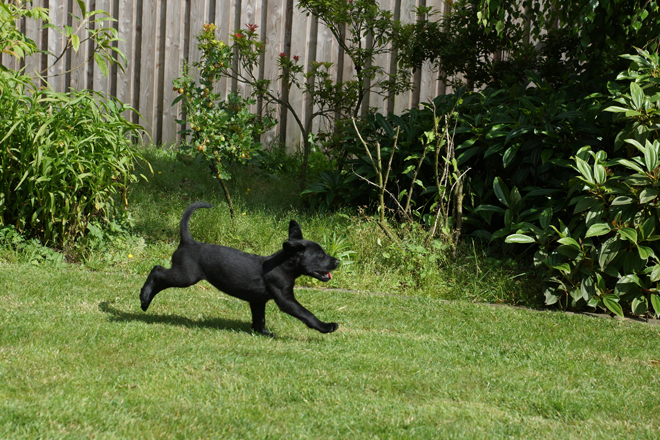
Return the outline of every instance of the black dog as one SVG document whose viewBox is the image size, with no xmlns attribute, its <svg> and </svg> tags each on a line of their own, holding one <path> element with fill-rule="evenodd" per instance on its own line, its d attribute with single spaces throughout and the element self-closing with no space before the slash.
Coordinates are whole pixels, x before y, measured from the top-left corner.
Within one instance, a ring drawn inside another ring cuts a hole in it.
<svg viewBox="0 0 660 440">
<path fill-rule="evenodd" d="M 246 253 L 233 248 L 197 242 L 192 239 L 188 226 L 192 213 L 199 208 L 212 208 L 210 204 L 199 202 L 189 206 L 183 215 L 180 226 L 181 240 L 179 246 L 172 256 L 172 269 L 166 269 L 159 265 L 153 268 L 141 290 L 140 296 L 142 309 L 146 311 L 156 294 L 169 287 L 187 287 L 205 279 L 222 292 L 249 302 L 252 314 L 252 327 L 256 332 L 267 335 L 272 335 L 265 328 L 265 308 L 267 301 L 273 299 L 281 310 L 299 319 L 309 327 L 328 334 L 338 329 L 338 324 L 322 322 L 295 300 L 293 289 L 296 278 L 302 275 L 308 275 L 325 282 L 331 279 L 330 272 L 338 267 L 338 260 L 326 254 L 319 244 L 303 239 L 299 224 L 291 219 L 289 226 L 289 238 L 283 245 L 283 249 L 270 256 L 262 256 Z"/>
</svg>

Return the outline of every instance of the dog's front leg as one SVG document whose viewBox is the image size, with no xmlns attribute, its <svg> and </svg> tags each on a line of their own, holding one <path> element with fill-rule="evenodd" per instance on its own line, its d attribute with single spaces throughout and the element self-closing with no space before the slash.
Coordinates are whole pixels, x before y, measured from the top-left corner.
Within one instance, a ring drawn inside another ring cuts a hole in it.
<svg viewBox="0 0 660 440">
<path fill-rule="evenodd" d="M 270 336 L 274 336 L 274 334 L 269 331 L 265 329 L 265 312 L 266 302 L 250 302 L 250 306 L 252 315 L 252 329 L 256 332 L 263 335 Z"/>
<path fill-rule="evenodd" d="M 274 299 L 280 310 L 300 320 L 309 327 L 324 333 L 331 333 L 338 329 L 338 323 L 328 323 L 320 321 L 316 316 L 304 307 L 295 299 L 292 288 L 288 291 L 282 291 L 275 288 L 273 294 Z"/>
</svg>

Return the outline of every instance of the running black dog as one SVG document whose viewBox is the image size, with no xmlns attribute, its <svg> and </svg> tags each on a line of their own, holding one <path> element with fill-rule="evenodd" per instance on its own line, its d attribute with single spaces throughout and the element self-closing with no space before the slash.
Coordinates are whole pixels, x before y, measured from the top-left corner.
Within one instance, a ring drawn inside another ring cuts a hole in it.
<svg viewBox="0 0 660 440">
<path fill-rule="evenodd" d="M 324 333 L 330 333 L 338 329 L 338 324 L 322 322 L 295 300 L 293 289 L 296 278 L 302 275 L 308 275 L 327 283 L 331 278 L 331 271 L 338 267 L 338 260 L 328 255 L 318 243 L 303 239 L 301 229 L 297 222 L 291 220 L 289 226 L 289 238 L 283 245 L 283 249 L 270 256 L 262 256 L 246 253 L 233 248 L 197 242 L 192 239 L 188 225 L 193 212 L 199 208 L 213 208 L 208 203 L 198 202 L 189 206 L 184 213 L 180 225 L 181 240 L 179 246 L 172 256 L 172 266 L 170 270 L 158 265 L 153 268 L 141 290 L 140 296 L 142 310 L 146 311 L 156 294 L 169 287 L 187 287 L 205 279 L 222 292 L 249 302 L 252 314 L 252 327 L 256 332 L 266 335 L 272 335 L 265 327 L 265 308 L 267 301 L 273 299 L 281 310 L 299 319 L 309 327 Z"/>
</svg>

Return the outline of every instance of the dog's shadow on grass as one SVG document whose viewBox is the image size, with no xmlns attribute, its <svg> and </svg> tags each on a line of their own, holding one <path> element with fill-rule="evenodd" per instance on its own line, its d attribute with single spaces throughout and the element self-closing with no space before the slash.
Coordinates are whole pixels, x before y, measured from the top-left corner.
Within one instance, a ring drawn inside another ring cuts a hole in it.
<svg viewBox="0 0 660 440">
<path fill-rule="evenodd" d="M 164 324 L 192 328 L 205 328 L 252 333 L 251 324 L 248 322 L 218 318 L 211 318 L 193 319 L 178 315 L 173 315 L 151 314 L 128 312 L 118 309 L 112 305 L 112 301 L 104 301 L 99 304 L 99 310 L 106 314 L 111 322 L 126 322 L 137 321 L 149 324 Z"/>
</svg>

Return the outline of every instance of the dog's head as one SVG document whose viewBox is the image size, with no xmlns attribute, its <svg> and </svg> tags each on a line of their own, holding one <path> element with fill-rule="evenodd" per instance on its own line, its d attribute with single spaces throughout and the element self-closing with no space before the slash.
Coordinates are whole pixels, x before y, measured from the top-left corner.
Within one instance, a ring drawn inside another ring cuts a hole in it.
<svg viewBox="0 0 660 440">
<path fill-rule="evenodd" d="M 299 225 L 296 221 L 291 220 L 289 226 L 289 237 L 287 241 L 283 243 L 283 248 L 286 253 L 297 255 L 299 270 L 305 275 L 311 276 L 321 281 L 326 282 L 332 278 L 331 271 L 337 268 L 339 264 L 339 260 L 327 254 L 318 243 L 304 239 Z"/>
</svg>

